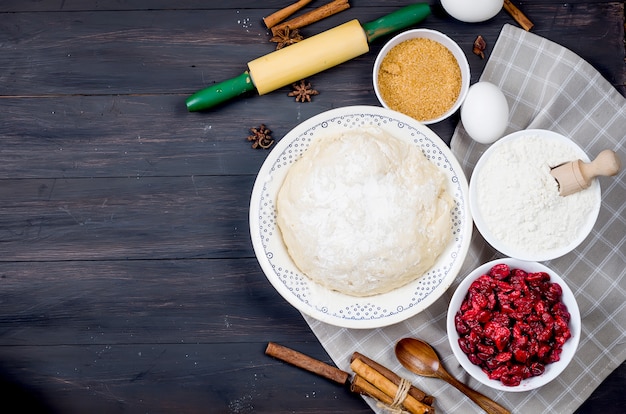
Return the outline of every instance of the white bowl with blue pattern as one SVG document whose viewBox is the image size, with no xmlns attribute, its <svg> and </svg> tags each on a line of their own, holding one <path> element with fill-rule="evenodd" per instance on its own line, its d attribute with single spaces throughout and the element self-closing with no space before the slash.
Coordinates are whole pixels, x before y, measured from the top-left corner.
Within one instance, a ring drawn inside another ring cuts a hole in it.
<svg viewBox="0 0 626 414">
<path fill-rule="evenodd" d="M 360 329 L 368 329 L 386 326 L 406 320 L 424 310 L 439 298 L 450 286 L 458 274 L 468 251 L 473 225 L 469 210 L 468 183 L 460 165 L 446 144 L 428 127 L 405 115 L 385 108 L 372 106 L 350 106 L 327 111 L 304 121 L 277 142 L 260 169 L 252 191 L 249 218 L 251 238 L 256 257 L 266 277 L 283 298 L 301 312 L 323 322 L 341 327 Z M 276 197 L 290 166 L 299 159 L 313 141 L 325 135 L 371 126 L 380 128 L 392 135 L 420 147 L 429 160 L 438 166 L 447 178 L 448 191 L 455 201 L 455 206 L 452 212 L 452 236 L 448 245 L 431 269 L 423 276 L 393 291 L 368 297 L 355 297 L 331 290 L 314 282 L 300 271 L 289 256 L 276 221 Z"/>
</svg>

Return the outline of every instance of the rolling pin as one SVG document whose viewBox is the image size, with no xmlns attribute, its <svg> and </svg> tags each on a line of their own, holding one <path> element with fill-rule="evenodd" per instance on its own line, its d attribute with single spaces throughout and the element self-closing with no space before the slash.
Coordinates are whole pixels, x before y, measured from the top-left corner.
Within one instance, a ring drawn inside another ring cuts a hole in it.
<svg viewBox="0 0 626 414">
<path fill-rule="evenodd" d="M 376 20 L 362 25 L 355 19 L 294 44 L 248 62 L 248 69 L 240 75 L 199 91 L 187 98 L 186 103 L 188 111 L 198 111 L 211 108 L 247 92 L 257 90 L 260 96 L 340 64 L 368 52 L 370 42 L 380 37 L 418 23 L 430 14 L 430 6 L 426 3 L 417 3 L 400 9 Z"/>
<path fill-rule="evenodd" d="M 582 190 L 588 188 L 595 177 L 602 176 L 615 176 L 620 169 L 621 165 L 619 158 L 615 152 L 607 149 L 599 153 L 597 157 L 592 161 L 588 163 L 578 160 L 565 163 L 553 168 L 550 173 L 556 180 L 559 185 L 559 196 L 566 196 Z"/>
</svg>

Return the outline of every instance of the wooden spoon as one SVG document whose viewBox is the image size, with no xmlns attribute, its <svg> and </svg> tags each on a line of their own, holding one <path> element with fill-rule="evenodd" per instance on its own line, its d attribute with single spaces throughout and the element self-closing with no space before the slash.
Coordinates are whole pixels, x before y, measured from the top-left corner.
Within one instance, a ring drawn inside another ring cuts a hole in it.
<svg viewBox="0 0 626 414">
<path fill-rule="evenodd" d="M 493 414 L 509 414 L 511 412 L 487 397 L 473 390 L 454 378 L 443 368 L 437 355 L 433 348 L 428 344 L 420 340 L 413 338 L 403 338 L 396 344 L 395 351 L 396 357 L 403 366 L 410 371 L 416 374 L 429 377 L 437 377 L 444 380 L 458 389 L 488 413 Z"/>
</svg>

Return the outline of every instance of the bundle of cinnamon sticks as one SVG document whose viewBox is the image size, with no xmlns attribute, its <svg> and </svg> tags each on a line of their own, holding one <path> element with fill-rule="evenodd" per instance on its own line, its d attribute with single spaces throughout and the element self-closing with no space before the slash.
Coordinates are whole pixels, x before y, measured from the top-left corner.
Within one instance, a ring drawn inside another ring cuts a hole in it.
<svg viewBox="0 0 626 414">
<path fill-rule="evenodd" d="M 300 0 L 267 16 L 263 20 L 267 28 L 271 30 L 273 35 L 278 35 L 276 34 L 288 27 L 292 30 L 298 29 L 338 13 L 350 7 L 348 0 L 334 0 L 326 4 L 294 18 L 283 21 L 310 3 L 313 0 Z"/>
<path fill-rule="evenodd" d="M 265 350 L 266 354 L 326 378 L 343 385 L 348 384 L 352 392 L 368 396 L 393 409 L 400 409 L 415 414 L 434 414 L 434 397 L 428 395 L 382 365 L 360 353 L 356 352 L 352 355 L 350 368 L 355 372 L 351 379 L 349 373 L 296 351 L 275 343 L 270 342 Z"/>
<path fill-rule="evenodd" d="M 352 355 L 350 366 L 355 373 L 352 379 L 351 384 L 351 390 L 371 397 L 394 409 L 398 403 L 407 411 L 414 414 L 434 414 L 435 410 L 433 407 L 434 397 L 427 395 L 421 390 L 412 385 L 408 389 L 406 395 L 402 396 L 402 401 L 397 401 L 398 393 L 401 386 L 402 378 L 387 368 L 373 360 L 357 352 Z"/>
</svg>

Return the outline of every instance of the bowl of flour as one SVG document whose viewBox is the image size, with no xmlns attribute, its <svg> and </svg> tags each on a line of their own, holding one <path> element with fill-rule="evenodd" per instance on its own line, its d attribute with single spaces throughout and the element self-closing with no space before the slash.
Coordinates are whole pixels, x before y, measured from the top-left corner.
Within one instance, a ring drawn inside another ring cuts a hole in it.
<svg viewBox="0 0 626 414">
<path fill-rule="evenodd" d="M 580 159 L 584 162 L 589 162 L 589 158 L 581 148 L 567 137 L 548 130 L 530 129 L 515 132 L 501 139 L 486 150 L 477 163 L 470 179 L 470 208 L 476 227 L 487 242 L 494 248 L 507 256 L 526 261 L 548 261 L 562 256 L 572 251 L 586 239 L 596 222 L 601 204 L 601 189 L 596 179 L 588 189 L 563 197 L 559 195 L 558 183 L 550 173 L 551 169 L 563 163 Z"/>
</svg>

